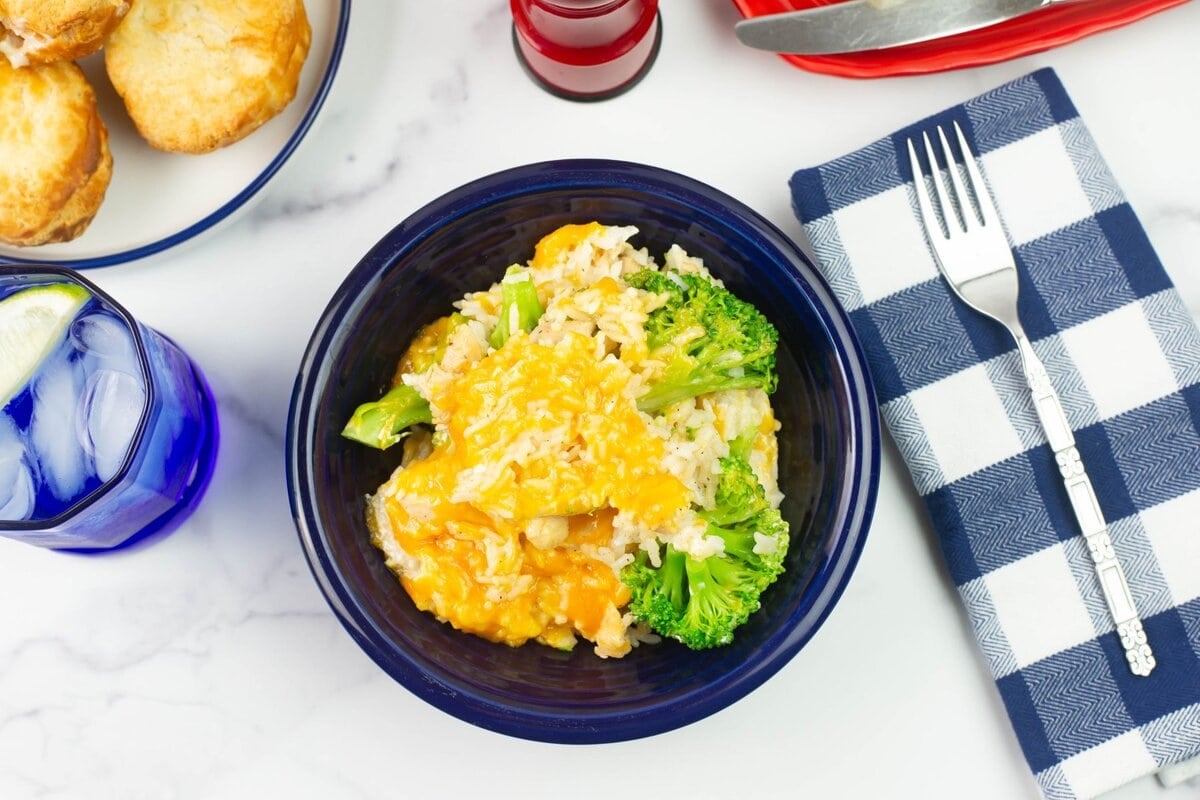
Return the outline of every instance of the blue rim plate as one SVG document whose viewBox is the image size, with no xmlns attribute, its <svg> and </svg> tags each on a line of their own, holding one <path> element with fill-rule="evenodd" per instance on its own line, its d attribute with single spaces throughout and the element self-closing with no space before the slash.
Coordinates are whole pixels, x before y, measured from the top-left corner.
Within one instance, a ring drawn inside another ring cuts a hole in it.
<svg viewBox="0 0 1200 800">
<path fill-rule="evenodd" d="M 132 261 L 172 248 L 233 219 L 235 214 L 246 210 L 294 153 L 316 121 L 336 75 L 348 31 L 351 0 L 306 0 L 305 4 L 312 29 L 312 43 L 301 76 L 296 98 L 276 117 L 240 142 L 205 155 L 168 154 L 153 149 L 138 135 L 105 74 L 102 52 L 83 60 L 80 65 L 96 90 L 99 109 L 108 131 L 114 162 L 112 181 L 98 214 L 84 234 L 70 242 L 21 249 L 0 243 L 0 264 L 50 264 L 80 269 L 109 266 Z"/>
<path fill-rule="evenodd" d="M 843 592 L 861 552 L 874 508 L 879 476 L 880 436 L 874 389 L 848 317 L 810 261 L 779 229 L 737 200 L 696 180 L 648 165 L 606 160 L 566 160 L 522 166 L 476 180 L 428 204 L 388 233 L 352 270 L 321 316 L 300 366 L 289 413 L 286 454 L 289 497 L 300 541 L 316 581 L 348 633 L 390 676 L 430 704 L 473 725 L 525 739 L 576 744 L 622 741 L 660 733 L 700 720 L 739 700 L 782 668 L 818 630 Z M 638 225 L 652 254 L 674 240 L 704 259 L 734 292 L 756 303 L 781 329 L 781 380 L 776 405 L 790 438 L 780 440 L 781 483 L 789 494 L 793 486 L 805 486 L 809 500 L 785 500 L 785 515 L 799 536 L 794 563 L 731 646 L 695 653 L 670 642 L 638 649 L 624 659 L 601 661 L 584 645 L 568 655 L 535 645 L 508 649 L 456 631 L 415 609 L 368 540 L 361 504 L 394 466 L 394 457 L 349 443 L 337 434 L 354 405 L 388 379 L 404 342 L 495 266 L 530 251 L 540 233 L 584 216 L 610 224 L 619 220 Z"/>
</svg>

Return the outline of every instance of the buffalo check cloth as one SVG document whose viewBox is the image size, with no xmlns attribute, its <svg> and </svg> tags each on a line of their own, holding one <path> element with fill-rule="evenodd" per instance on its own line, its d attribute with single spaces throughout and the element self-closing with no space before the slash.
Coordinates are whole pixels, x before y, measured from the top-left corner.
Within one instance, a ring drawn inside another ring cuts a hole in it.
<svg viewBox="0 0 1200 800">
<path fill-rule="evenodd" d="M 1186 770 L 1200 752 L 1200 334 L 1058 77 L 1049 69 L 1034 72 L 821 166 L 797 171 L 790 181 L 793 205 L 825 275 L 850 315 L 869 362 L 884 418 L 929 513 L 949 570 L 1031 771 L 1046 798 L 1090 798 L 1148 773 Z M 1158 663 L 1149 678 L 1131 674 L 1050 448 L 1040 428 L 1014 343 L 1003 328 L 962 304 L 940 276 L 919 220 L 906 145 L 909 136 L 957 121 L 975 149 L 1007 230 L 1020 277 L 1019 317 L 1059 392 Z"/>
</svg>

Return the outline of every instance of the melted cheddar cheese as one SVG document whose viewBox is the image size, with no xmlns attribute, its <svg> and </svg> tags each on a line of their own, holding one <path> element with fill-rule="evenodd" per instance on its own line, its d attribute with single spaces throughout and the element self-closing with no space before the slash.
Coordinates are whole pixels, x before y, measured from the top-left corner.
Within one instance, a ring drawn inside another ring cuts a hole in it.
<svg viewBox="0 0 1200 800">
<path fill-rule="evenodd" d="M 525 333 L 514 334 L 499 348 L 435 389 L 430 399 L 439 433 L 436 446 L 427 457 L 398 470 L 379 492 L 387 524 L 373 524 L 373 537 L 391 536 L 408 558 L 409 568 L 399 570 L 403 584 L 417 606 L 461 629 L 514 647 L 530 639 L 568 649 L 578 634 L 597 643 L 598 654 L 620 656 L 630 648 L 620 610 L 630 597 L 612 565 L 613 516 L 620 510 L 649 527 L 665 525 L 690 504 L 691 491 L 663 467 L 664 441 L 653 433 L 629 392 L 630 372 L 614 355 L 599 357 L 592 337 L 569 333 L 552 345 L 540 344 Z M 418 364 L 433 338 L 418 336 L 410 362 Z"/>
<path fill-rule="evenodd" d="M 458 315 L 448 315 L 422 327 L 399 361 L 392 384 L 394 386 L 401 382 L 400 378 L 403 374 L 422 373 L 441 361 L 446 349 L 447 342 L 453 329 L 462 323 L 463 318 Z"/>
<path fill-rule="evenodd" d="M 531 269 L 544 269 L 555 263 L 566 253 L 594 235 L 603 231 L 604 227 L 596 221 L 582 224 L 570 224 L 562 226 L 543 237 L 535 247 L 534 256 L 530 263 Z"/>
</svg>

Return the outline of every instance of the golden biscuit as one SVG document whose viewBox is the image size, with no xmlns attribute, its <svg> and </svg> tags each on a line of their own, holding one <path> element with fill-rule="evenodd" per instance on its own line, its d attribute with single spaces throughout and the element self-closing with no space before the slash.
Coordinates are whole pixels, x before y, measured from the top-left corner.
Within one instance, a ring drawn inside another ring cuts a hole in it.
<svg viewBox="0 0 1200 800">
<path fill-rule="evenodd" d="M 0 50 L 14 67 L 79 59 L 100 49 L 105 40 L 129 9 L 130 0 L 0 0 Z"/>
<path fill-rule="evenodd" d="M 312 38 L 302 0 L 138 0 L 106 44 L 105 59 L 108 74 L 141 135 L 155 148 L 172 152 L 205 153 L 239 140 L 279 113 L 295 96 L 300 74 Z"/>
<path fill-rule="evenodd" d="M 102 202 L 111 177 L 112 163 L 107 131 L 97 112 L 95 93 L 76 64 L 66 62 L 16 69 L 0 58 L 0 240 L 20 247 L 71 240 L 84 232 Z"/>
</svg>

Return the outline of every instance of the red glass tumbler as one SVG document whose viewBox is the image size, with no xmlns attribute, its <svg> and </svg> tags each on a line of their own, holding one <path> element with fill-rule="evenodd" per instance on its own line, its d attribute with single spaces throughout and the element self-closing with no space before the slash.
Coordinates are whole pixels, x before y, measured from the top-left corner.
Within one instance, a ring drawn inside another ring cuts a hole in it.
<svg viewBox="0 0 1200 800">
<path fill-rule="evenodd" d="M 511 0 L 514 45 L 519 59 L 533 79 L 550 92 L 568 99 L 586 101 L 607 99 L 628 90 L 644 76 L 653 63 L 661 43 L 661 24 L 657 0 Z"/>
</svg>

